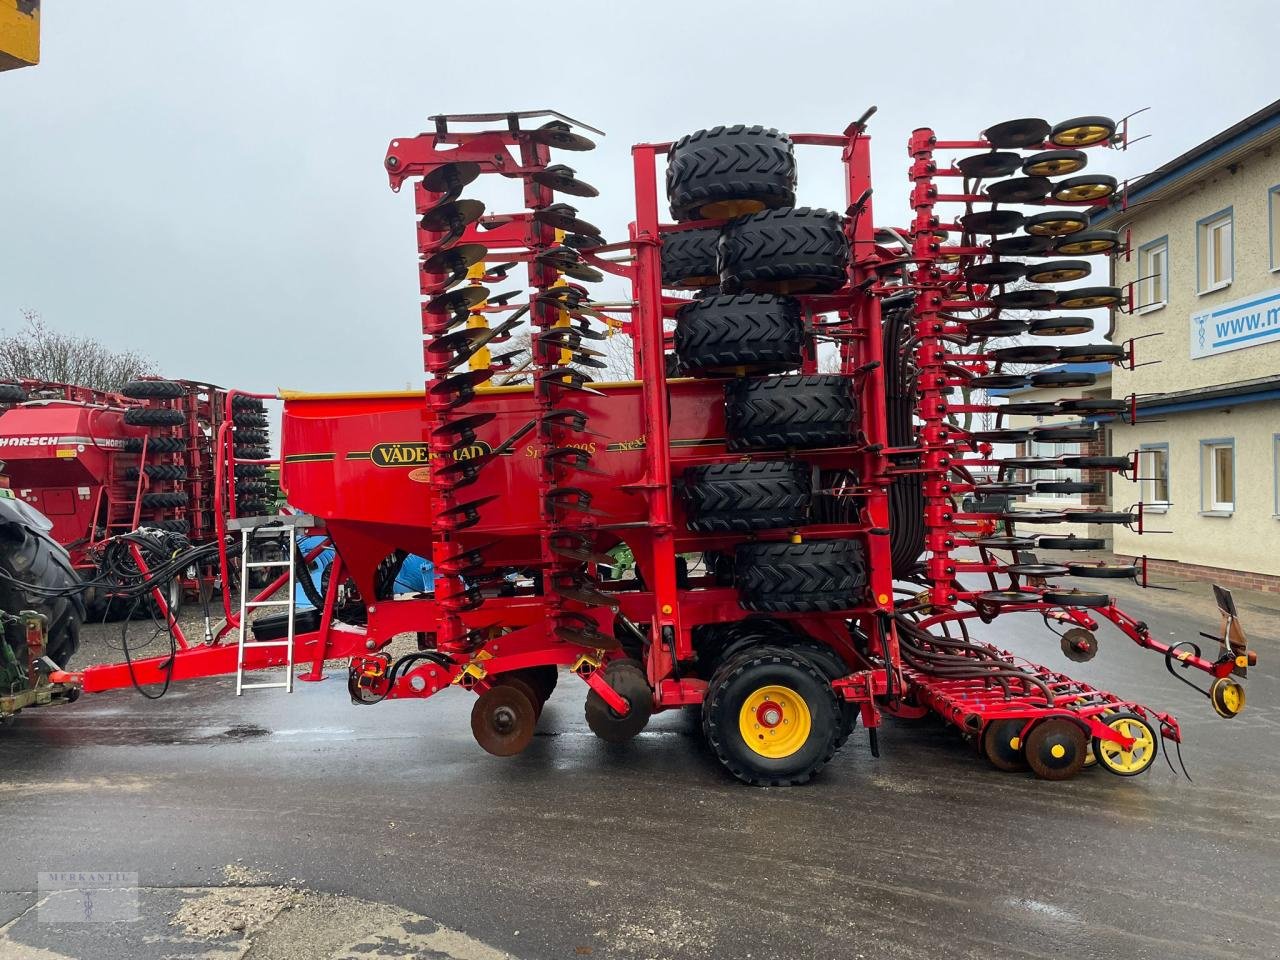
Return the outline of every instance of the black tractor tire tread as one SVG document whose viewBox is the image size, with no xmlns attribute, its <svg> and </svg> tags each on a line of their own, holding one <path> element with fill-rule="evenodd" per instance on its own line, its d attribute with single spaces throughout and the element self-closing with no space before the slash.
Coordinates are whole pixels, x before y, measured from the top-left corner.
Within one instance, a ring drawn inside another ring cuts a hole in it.
<svg viewBox="0 0 1280 960">
<path fill-rule="evenodd" d="M 811 497 L 811 467 L 796 461 L 757 462 L 718 464 L 685 469 L 680 492 L 687 512 L 689 529 L 698 532 L 747 532 L 756 530 L 798 527 L 808 522 Z"/>
<path fill-rule="evenodd" d="M 795 200 L 796 166 L 792 141 L 779 131 L 761 126 L 732 125 L 696 131 L 677 140 L 669 150 L 666 174 L 666 189 L 672 215 L 677 221 L 700 218 L 706 205 L 719 201 L 736 200 L 757 201 L 769 209 L 792 206 Z"/>
<path fill-rule="evenodd" d="M 257 445 L 236 445 L 234 448 L 234 457 L 238 459 L 249 460 L 265 460 L 270 458 L 269 450 L 266 447 Z"/>
<path fill-rule="evenodd" d="M 268 434 L 265 430 L 242 428 L 237 428 L 235 432 L 235 440 L 242 444 L 250 444 L 257 445 L 266 444 L 269 440 Z"/>
<path fill-rule="evenodd" d="M 233 414 L 232 422 L 237 427 L 243 427 L 247 429 L 261 429 L 266 427 L 268 422 L 267 417 L 261 413 L 253 413 L 241 412 Z"/>
<path fill-rule="evenodd" d="M 726 292 L 752 291 L 763 292 L 832 292 L 845 284 L 849 250 L 840 215 L 830 211 L 801 207 L 771 210 L 735 219 L 726 226 L 721 236 L 719 262 L 721 287 Z"/>
<path fill-rule="evenodd" d="M 263 464 L 246 464 L 234 464 L 234 476 L 237 478 L 258 478 L 266 475 L 267 467 Z"/>
<path fill-rule="evenodd" d="M 775 373 L 798 369 L 802 361 L 803 323 L 798 302 L 790 297 L 761 294 L 708 296 L 681 307 L 677 313 L 674 346 L 683 368 L 695 372 L 719 372 L 740 369 L 761 373 Z"/>
<path fill-rule="evenodd" d="M 120 391 L 126 397 L 134 399 L 174 399 L 184 396 L 187 391 L 183 384 L 176 381 L 160 379 L 139 379 L 128 381 Z"/>
<path fill-rule="evenodd" d="M 850 540 L 828 540 L 799 543 L 781 542 L 743 544 L 737 547 L 735 558 L 735 579 L 742 608 L 758 612 L 831 612 L 850 609 L 862 602 L 867 583 L 865 552 L 861 542 Z"/>
<path fill-rule="evenodd" d="M 154 436 L 147 439 L 147 453 L 152 454 L 178 453 L 186 451 L 186 441 L 179 437 Z M 138 437 L 131 437 L 126 439 L 124 448 L 126 452 L 142 452 L 143 439 Z"/>
<path fill-rule="evenodd" d="M 0 382 L 0 403 L 9 404 L 21 403 L 26 401 L 29 397 L 26 391 L 19 383 L 9 382 Z"/>
<path fill-rule="evenodd" d="M 232 398 L 232 409 L 236 411 L 261 411 L 265 409 L 264 402 L 258 398 L 242 395 L 238 395 Z"/>
<path fill-rule="evenodd" d="M 720 229 L 715 227 L 675 231 L 663 234 L 661 246 L 661 281 L 664 288 L 685 288 L 696 289 L 716 286 L 719 282 L 718 256 Z"/>
<path fill-rule="evenodd" d="M 186 419 L 184 414 L 178 410 L 166 408 L 134 407 L 125 411 L 124 422 L 129 425 L 158 427 L 165 426 L 176 426 L 184 424 Z"/>
<path fill-rule="evenodd" d="M 765 645 L 750 647 L 726 661 L 717 670 L 709 683 L 702 711 L 702 727 L 705 740 L 723 766 L 736 778 L 752 786 L 796 786 L 808 782 L 833 758 L 838 748 L 837 739 L 842 720 L 836 695 L 822 669 L 810 658 L 783 647 Z M 811 710 L 811 720 L 817 740 L 805 751 L 809 754 L 802 766 L 795 768 L 796 759 L 782 758 L 791 764 L 752 757 L 744 750 L 733 750 L 734 738 L 741 738 L 736 711 L 725 703 L 733 684 L 749 670 L 784 666 L 796 672 L 825 693 L 816 711 Z"/>
<path fill-rule="evenodd" d="M 850 382 L 847 378 L 831 375 L 788 375 L 775 377 L 736 380 L 726 385 L 726 431 L 729 450 L 835 447 L 850 445 L 856 436 L 856 410 Z"/>
</svg>

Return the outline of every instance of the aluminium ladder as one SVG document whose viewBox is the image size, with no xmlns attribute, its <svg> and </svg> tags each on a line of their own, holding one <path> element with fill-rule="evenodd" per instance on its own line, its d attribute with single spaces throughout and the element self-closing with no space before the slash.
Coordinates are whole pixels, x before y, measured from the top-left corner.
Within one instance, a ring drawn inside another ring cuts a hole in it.
<svg viewBox="0 0 1280 960">
<path fill-rule="evenodd" d="M 297 530 L 312 527 L 318 522 L 308 514 L 233 518 L 228 523 L 228 529 L 238 529 L 241 534 L 241 572 L 238 645 L 236 679 L 236 695 L 241 696 L 245 690 L 276 688 L 292 692 L 293 682 L 296 599 Z M 244 682 L 246 650 L 283 646 L 286 653 L 283 680 Z M 250 571 L 257 568 L 288 568 L 287 599 L 249 600 L 248 593 Z M 285 607 L 287 611 L 287 629 L 284 639 L 253 640 L 249 628 L 248 615 L 251 610 L 271 606 Z M 252 560 L 251 546 L 264 540 L 287 540 L 286 557 L 278 560 Z"/>
</svg>

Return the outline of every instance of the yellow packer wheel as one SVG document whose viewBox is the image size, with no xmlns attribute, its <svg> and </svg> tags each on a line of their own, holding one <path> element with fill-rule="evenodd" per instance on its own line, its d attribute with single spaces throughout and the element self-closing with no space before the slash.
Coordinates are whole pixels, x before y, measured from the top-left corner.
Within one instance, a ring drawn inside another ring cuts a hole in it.
<svg viewBox="0 0 1280 960">
<path fill-rule="evenodd" d="M 1149 769 L 1158 754 L 1157 734 L 1148 722 L 1133 712 L 1110 714 L 1106 720 L 1106 725 L 1120 734 L 1133 740 L 1133 744 L 1126 750 L 1118 743 L 1097 738 L 1093 739 L 1093 753 L 1099 765 L 1113 774 L 1126 777 L 1139 775 Z"/>
<path fill-rule="evenodd" d="M 1244 708 L 1246 703 L 1245 690 L 1239 682 L 1229 677 L 1222 677 L 1215 680 L 1210 689 L 1210 695 L 1213 706 L 1218 715 L 1224 718 L 1232 718 L 1239 714 Z"/>
</svg>

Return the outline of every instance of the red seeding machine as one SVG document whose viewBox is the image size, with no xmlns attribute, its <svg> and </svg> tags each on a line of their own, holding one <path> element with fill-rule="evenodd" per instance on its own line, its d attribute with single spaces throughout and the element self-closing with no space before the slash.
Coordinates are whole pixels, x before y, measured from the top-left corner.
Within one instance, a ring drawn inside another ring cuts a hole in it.
<svg viewBox="0 0 1280 960">
<path fill-rule="evenodd" d="M 320 678 L 326 658 L 350 657 L 349 692 L 359 705 L 465 689 L 475 695 L 471 729 L 484 750 L 506 756 L 525 749 L 562 668 L 586 684 L 586 721 L 605 741 L 628 741 L 660 710 L 699 705 L 707 743 L 730 773 L 749 784 L 799 784 L 817 774 L 861 722 L 876 753 L 882 719 L 940 714 L 997 766 L 1065 780 L 1090 762 L 1126 777 L 1149 769 L 1165 740 L 1181 740 L 1175 718 L 983 643 L 974 628 L 1008 612 L 1040 613 L 1070 661 L 1090 659 L 1102 621 L 1163 658 L 1170 671 L 1208 674 L 1206 693 L 1224 718 L 1244 707 L 1242 679 L 1253 660 L 1229 604 L 1217 651 L 1160 641 L 1098 588 L 1137 569 L 1072 559 L 1092 541 L 1033 532 L 1062 521 L 1143 525 L 1142 511 L 964 512 L 958 504 L 1055 488 L 1042 471 L 1136 472 L 1133 456 L 1000 457 L 996 450 L 1022 441 L 1087 443 L 1107 420 L 1133 420 L 1134 401 L 978 402 L 984 388 L 1089 386 L 1082 363 L 1134 363 L 1134 344 L 1059 345 L 1050 338 L 1090 331 L 1086 308 L 1128 309 L 1128 292 L 1109 286 L 1059 286 L 1090 276 L 1095 258 L 1123 249 L 1123 237 L 1090 227 L 1090 208 L 1117 195 L 1116 179 L 1086 170 L 1092 158 L 1125 145 L 1125 130 L 1106 118 L 1008 121 L 961 140 L 918 129 L 909 140 L 912 222 L 894 229 L 875 225 L 866 114 L 839 134 L 789 134 L 754 126 L 719 127 L 633 148 L 635 217 L 625 238 L 608 239 L 570 203 L 597 192 L 556 155 L 591 150 L 591 128 L 556 113 L 437 116 L 430 132 L 391 141 L 384 163 L 393 191 L 410 186 L 416 215 L 426 393 L 285 395 L 281 484 L 305 518 L 239 522 L 244 538 L 311 525 L 327 538 L 234 612 L 215 641 L 66 678 L 87 690 L 269 668 L 311 664 L 303 679 Z M 328 545 L 335 551 L 325 588 L 308 615 L 289 610 L 246 621 Z M 833 210 L 796 207 L 797 151 L 842 170 L 846 193 Z M 392 585 L 408 555 L 433 559 L 434 591 L 399 596 Z M 521 186 L 521 208 L 494 212 L 478 198 L 495 176 Z M 1001 425 L 1006 415 L 1078 413 L 1078 422 L 1019 431 Z M 602 382 L 618 343 L 628 343 L 636 379 Z M 621 300 L 592 297 L 606 274 L 630 290 Z M 393 658 L 388 647 L 398 635 L 417 634 L 417 650 Z"/>
</svg>

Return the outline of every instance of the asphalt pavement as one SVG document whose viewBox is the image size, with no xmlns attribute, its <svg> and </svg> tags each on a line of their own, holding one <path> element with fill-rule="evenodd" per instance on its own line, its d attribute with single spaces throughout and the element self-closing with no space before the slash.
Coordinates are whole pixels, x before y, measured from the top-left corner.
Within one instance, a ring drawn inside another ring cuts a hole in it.
<svg viewBox="0 0 1280 960">
<path fill-rule="evenodd" d="M 1068 665 L 1038 617 L 1010 615 L 981 630 L 982 637 L 1180 717 L 1190 781 L 1161 761 L 1145 776 L 1125 780 L 1095 768 L 1064 784 L 993 771 L 955 731 L 935 721 L 886 723 L 877 760 L 860 730 L 813 784 L 795 789 L 753 789 L 734 782 L 705 754 L 688 711 L 663 714 L 634 743 L 616 748 L 594 739 L 584 723 L 582 683 L 563 675 L 528 752 L 504 761 L 481 752 L 469 733 L 470 696 L 454 690 L 429 701 L 352 706 L 340 672 L 320 683 L 236 696 L 227 678 L 185 683 L 152 702 L 129 690 L 87 696 L 75 705 L 25 713 L 0 733 L 0 960 L 226 957 L 262 960 L 388 957 L 523 958 L 1042 958 L 1236 960 L 1280 957 L 1280 618 L 1264 601 L 1241 604 L 1260 661 L 1247 682 L 1249 707 L 1233 721 L 1216 718 L 1206 699 L 1166 673 L 1162 660 L 1104 626 L 1099 656 L 1089 664 Z M 77 892 L 42 892 L 36 874 L 92 871 L 137 874 L 136 920 L 95 922 L 60 910 Z M 1218 628 L 1214 608 L 1199 589 L 1147 592 L 1121 586 L 1126 605 L 1162 638 Z"/>
</svg>

